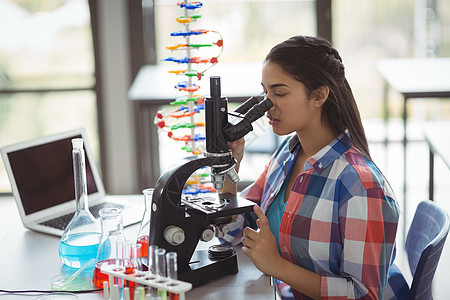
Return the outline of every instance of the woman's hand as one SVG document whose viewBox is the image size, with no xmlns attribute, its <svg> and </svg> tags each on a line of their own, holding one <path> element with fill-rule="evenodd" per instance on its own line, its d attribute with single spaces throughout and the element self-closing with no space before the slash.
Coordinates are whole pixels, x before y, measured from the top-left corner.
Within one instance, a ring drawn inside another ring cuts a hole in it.
<svg viewBox="0 0 450 300">
<path fill-rule="evenodd" d="M 256 231 L 248 227 L 244 229 L 244 237 L 242 241 L 243 245 L 242 250 L 244 254 L 248 256 L 257 268 L 264 273 L 268 275 L 273 275 L 274 273 L 280 265 L 281 260 L 283 260 L 278 251 L 276 240 L 270 229 L 269 223 L 267 218 L 259 206 L 255 205 L 253 209 L 259 219 L 256 222 L 259 229 Z"/>
<path fill-rule="evenodd" d="M 240 164 L 240 163 L 243 158 L 244 152 L 245 140 L 246 139 L 242 138 L 230 143 L 229 141 L 228 145 L 231 151 L 232 156 L 236 159 L 236 164 L 234 168 L 236 172 L 239 172 Z M 227 176 L 225 181 L 224 183 L 224 187 L 218 192 L 223 193 L 230 193 L 234 195 L 238 194 L 237 193 L 237 187 L 236 183 L 232 182 Z"/>
<path fill-rule="evenodd" d="M 235 141 L 228 143 L 232 153 L 232 156 L 236 159 L 238 164 L 240 163 L 243 158 L 244 155 L 245 139 L 244 137 L 241 138 Z"/>
</svg>

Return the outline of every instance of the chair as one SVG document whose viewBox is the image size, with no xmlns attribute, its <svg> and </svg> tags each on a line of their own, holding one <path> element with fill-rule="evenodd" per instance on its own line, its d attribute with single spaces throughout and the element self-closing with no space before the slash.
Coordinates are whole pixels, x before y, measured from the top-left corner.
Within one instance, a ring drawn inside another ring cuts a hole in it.
<svg viewBox="0 0 450 300">
<path fill-rule="evenodd" d="M 413 276 L 413 279 L 410 290 L 410 299 L 432 299 L 432 282 L 443 248 L 447 236 L 449 231 L 450 223 L 447 213 L 430 200 L 426 200 L 419 203 L 409 230 L 407 236 L 405 247 L 411 272 Z"/>
<path fill-rule="evenodd" d="M 446 212 L 430 200 L 424 200 L 418 205 L 413 219 L 407 235 L 405 248 L 410 268 L 413 278 L 408 297 L 408 290 L 407 283 L 400 269 L 394 264 L 390 267 L 395 270 L 389 280 L 401 282 L 402 290 L 405 286 L 407 288 L 400 293 L 400 299 L 421 300 L 432 300 L 432 283 L 437 267 L 450 227 L 450 219 Z M 274 284 L 277 289 L 277 295 L 283 299 L 293 299 L 290 287 L 277 279 Z M 387 296 L 390 300 L 394 293 L 391 289 Z"/>
</svg>

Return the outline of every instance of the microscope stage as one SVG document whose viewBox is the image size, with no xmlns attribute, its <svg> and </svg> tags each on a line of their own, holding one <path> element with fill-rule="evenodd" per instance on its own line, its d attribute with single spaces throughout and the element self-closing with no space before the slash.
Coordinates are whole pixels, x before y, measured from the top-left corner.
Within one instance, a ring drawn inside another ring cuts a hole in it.
<svg viewBox="0 0 450 300">
<path fill-rule="evenodd" d="M 186 206 L 190 213 L 193 209 L 196 213 L 200 213 L 206 215 L 210 219 L 227 216 L 241 214 L 253 211 L 253 207 L 255 203 L 243 198 L 227 193 L 223 194 L 211 193 L 206 194 L 202 194 L 194 196 L 190 195 L 183 195 L 181 201 Z"/>
</svg>

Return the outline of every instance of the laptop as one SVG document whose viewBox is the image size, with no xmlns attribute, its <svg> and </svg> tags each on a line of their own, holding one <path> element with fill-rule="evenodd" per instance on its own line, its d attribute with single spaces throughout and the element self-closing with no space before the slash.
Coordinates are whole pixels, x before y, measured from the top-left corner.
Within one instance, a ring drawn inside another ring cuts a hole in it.
<svg viewBox="0 0 450 300">
<path fill-rule="evenodd" d="M 90 211 L 99 222 L 99 212 L 102 207 L 118 207 L 122 209 L 124 227 L 141 221 L 145 207 L 143 195 L 106 195 L 104 186 L 88 143 L 84 129 L 77 129 L 71 131 L 39 138 L 3 147 L 1 153 L 10 182 L 13 195 L 17 205 L 22 222 L 26 228 L 36 231 L 58 236 L 62 235 L 64 230 L 74 214 L 76 210 L 72 152 L 72 146 L 71 139 L 76 138 L 82 138 L 84 143 L 88 199 Z"/>
</svg>

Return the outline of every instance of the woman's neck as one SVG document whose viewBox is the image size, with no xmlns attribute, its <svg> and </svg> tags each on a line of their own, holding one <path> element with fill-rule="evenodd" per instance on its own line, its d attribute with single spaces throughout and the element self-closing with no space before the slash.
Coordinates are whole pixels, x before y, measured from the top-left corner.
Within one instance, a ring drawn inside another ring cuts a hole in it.
<svg viewBox="0 0 450 300">
<path fill-rule="evenodd" d="M 314 155 L 324 147 L 330 143 L 336 138 L 334 134 L 331 129 L 327 126 L 321 126 L 317 127 L 310 131 L 304 131 L 296 133 L 298 137 L 305 155 L 307 159 L 308 158 Z"/>
</svg>

